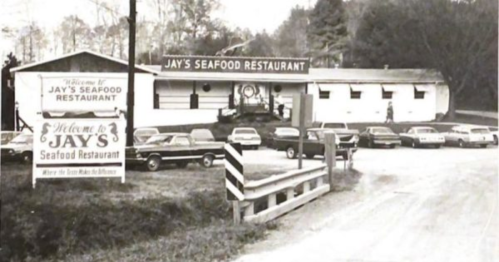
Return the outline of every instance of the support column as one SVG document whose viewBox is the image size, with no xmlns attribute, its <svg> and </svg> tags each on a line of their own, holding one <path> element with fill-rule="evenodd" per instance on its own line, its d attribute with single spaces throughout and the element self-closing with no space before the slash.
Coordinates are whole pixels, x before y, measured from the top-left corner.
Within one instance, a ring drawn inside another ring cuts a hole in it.
<svg viewBox="0 0 499 262">
<path fill-rule="evenodd" d="M 193 92 L 190 97 L 190 109 L 198 109 L 199 107 L 199 97 L 197 93 L 196 95 L 196 81 L 193 81 Z"/>
<path fill-rule="evenodd" d="M 272 85 L 273 85 L 272 83 L 268 83 L 269 95 L 269 114 L 272 118 L 273 115 L 274 109 L 274 98 L 272 94 Z"/>
</svg>

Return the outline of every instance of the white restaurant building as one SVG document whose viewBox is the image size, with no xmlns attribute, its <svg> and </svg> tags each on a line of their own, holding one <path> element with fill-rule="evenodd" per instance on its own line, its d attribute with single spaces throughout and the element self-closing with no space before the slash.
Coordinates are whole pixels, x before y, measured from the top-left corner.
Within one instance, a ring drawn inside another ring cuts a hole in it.
<svg viewBox="0 0 499 262">
<path fill-rule="evenodd" d="M 266 112 L 270 114 L 277 114 L 274 98 L 278 93 L 284 102 L 288 115 L 292 105 L 293 94 L 303 93 L 312 94 L 314 98 L 314 121 L 368 122 L 385 122 L 388 102 L 392 100 L 395 122 L 424 121 L 433 121 L 438 114 L 445 114 L 448 109 L 449 92 L 439 73 L 433 71 L 417 69 L 325 69 L 309 68 L 308 59 L 283 58 L 213 57 L 187 56 L 166 56 L 161 66 L 136 66 L 135 83 L 135 118 L 135 127 L 159 126 L 217 122 L 218 113 L 240 108 L 241 96 L 247 112 Z M 18 102 L 20 117 L 31 126 L 38 117 L 42 107 L 41 102 L 42 78 L 53 76 L 74 78 L 92 76 L 102 78 L 122 78 L 121 87 L 126 93 L 127 62 L 90 51 L 79 51 L 59 58 L 18 67 L 11 70 L 15 75 L 16 102 Z M 126 94 L 122 94 L 123 99 L 116 105 L 121 109 L 126 110 Z"/>
</svg>

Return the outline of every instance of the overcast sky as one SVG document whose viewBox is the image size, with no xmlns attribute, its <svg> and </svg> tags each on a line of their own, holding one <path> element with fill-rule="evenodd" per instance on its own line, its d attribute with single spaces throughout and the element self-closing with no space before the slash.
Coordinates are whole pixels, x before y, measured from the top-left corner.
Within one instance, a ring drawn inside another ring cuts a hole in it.
<svg viewBox="0 0 499 262">
<path fill-rule="evenodd" d="M 35 21 L 43 28 L 52 29 L 59 25 L 65 16 L 76 14 L 93 26 L 96 22 L 96 7 L 94 3 L 97 0 L 1 0 L 0 15 L 0 29 L 6 26 L 13 27 L 20 27 L 29 23 L 29 21 Z M 317 0 L 220 0 L 222 6 L 220 10 L 216 12 L 215 16 L 225 21 L 228 26 L 233 27 L 249 28 L 253 32 L 258 32 L 264 30 L 270 33 L 274 31 L 289 15 L 291 9 L 297 5 L 305 7 L 313 6 Z M 138 18 L 145 16 L 147 20 L 147 12 L 146 3 L 152 0 L 138 0 Z M 11 47 L 12 43 L 2 34 L 1 44 L 2 54 L 8 51 Z M 128 15 L 128 0 L 106 0 L 123 3 L 119 14 Z"/>
</svg>

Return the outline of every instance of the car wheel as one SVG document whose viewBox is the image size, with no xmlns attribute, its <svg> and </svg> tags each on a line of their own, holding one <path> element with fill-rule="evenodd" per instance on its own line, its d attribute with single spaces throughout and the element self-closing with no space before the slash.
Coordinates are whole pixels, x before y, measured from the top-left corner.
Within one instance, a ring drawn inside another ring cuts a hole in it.
<svg viewBox="0 0 499 262">
<path fill-rule="evenodd" d="M 440 145 L 435 145 L 435 148 L 438 149 L 442 146 Z"/>
<path fill-rule="evenodd" d="M 497 136 L 496 135 L 492 136 L 494 137 L 494 145 L 498 145 L 499 144 L 499 140 Z"/>
<path fill-rule="evenodd" d="M 389 147 L 392 149 L 393 149 L 397 146 L 395 144 L 391 144 Z"/>
<path fill-rule="evenodd" d="M 485 143 L 484 145 L 480 145 L 481 148 L 486 148 L 487 146 Z"/>
<path fill-rule="evenodd" d="M 153 156 L 149 158 L 148 159 L 145 164 L 146 169 L 153 172 L 158 170 L 160 166 L 161 162 L 161 158 L 158 156 Z"/>
<path fill-rule="evenodd" d="M 24 152 L 22 155 L 22 160 L 21 158 L 22 163 L 24 163 L 28 164 L 32 163 L 32 152 Z"/>
<path fill-rule="evenodd" d="M 417 148 L 418 146 L 415 140 L 413 140 L 411 145 L 413 149 L 414 148 Z"/>
<path fill-rule="evenodd" d="M 308 159 L 312 159 L 316 156 L 313 154 L 306 154 L 306 156 Z"/>
<path fill-rule="evenodd" d="M 370 148 L 374 148 L 374 144 L 372 140 L 368 140 L 368 147 Z"/>
<path fill-rule="evenodd" d="M 201 165 L 206 168 L 212 167 L 214 159 L 215 158 L 211 155 L 204 155 L 202 159 L 201 160 Z"/>
<path fill-rule="evenodd" d="M 464 141 L 460 139 L 458 142 L 458 144 L 460 148 L 464 148 L 465 146 Z"/>
<path fill-rule="evenodd" d="M 176 165 L 178 168 L 186 168 L 188 164 L 188 161 L 180 161 L 182 162 L 177 162 Z"/>
<path fill-rule="evenodd" d="M 288 159 L 294 159 L 296 156 L 296 152 L 293 147 L 292 148 L 291 146 L 287 148 L 286 151 L 286 155 Z"/>
</svg>

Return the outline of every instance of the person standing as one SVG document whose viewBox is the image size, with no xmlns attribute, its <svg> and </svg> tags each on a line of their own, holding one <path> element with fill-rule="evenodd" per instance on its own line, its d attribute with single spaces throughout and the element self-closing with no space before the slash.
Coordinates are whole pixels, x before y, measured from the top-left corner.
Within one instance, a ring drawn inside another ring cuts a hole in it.
<svg viewBox="0 0 499 262">
<path fill-rule="evenodd" d="M 392 101 L 389 101 L 387 110 L 387 114 L 385 123 L 393 123 L 393 106 Z"/>
<path fill-rule="evenodd" d="M 275 100 L 278 106 L 278 109 L 279 115 L 281 118 L 282 120 L 284 117 L 284 103 L 281 95 L 278 93 L 275 98 Z"/>
</svg>

